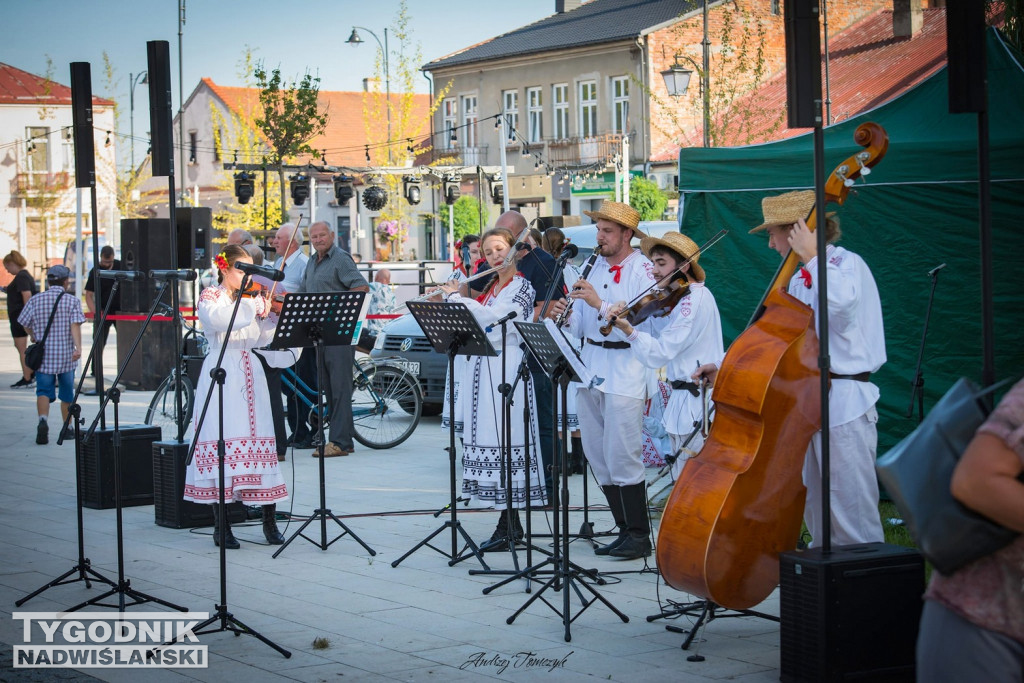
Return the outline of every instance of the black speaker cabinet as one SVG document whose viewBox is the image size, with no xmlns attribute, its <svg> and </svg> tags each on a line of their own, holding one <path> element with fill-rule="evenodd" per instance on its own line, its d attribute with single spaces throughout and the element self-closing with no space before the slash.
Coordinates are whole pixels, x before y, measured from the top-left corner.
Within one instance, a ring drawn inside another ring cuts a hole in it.
<svg viewBox="0 0 1024 683">
<path fill-rule="evenodd" d="M 173 176 L 173 149 L 171 81 L 170 70 L 169 45 L 167 41 L 147 41 L 147 50 L 149 96 L 150 102 L 151 162 L 151 171 L 153 176 Z"/>
<path fill-rule="evenodd" d="M 159 283 L 148 278 L 148 270 L 168 270 L 174 268 L 171 250 L 170 223 L 168 219 L 122 219 L 121 224 L 121 249 L 123 266 L 127 270 L 141 271 L 147 274 L 147 278 L 137 281 L 124 282 L 121 287 L 121 310 L 131 312 L 144 312 L 148 311 L 159 288 Z M 170 304 L 171 294 L 169 288 L 164 295 L 164 303 Z"/>
<path fill-rule="evenodd" d="M 157 525 L 172 528 L 188 528 L 213 526 L 212 506 L 183 500 L 186 467 L 185 462 L 190 444 L 173 441 L 157 441 L 152 447 L 153 488 L 155 520 Z M 245 522 L 248 513 L 244 504 L 237 502 L 227 504 L 229 522 L 233 524 Z"/>
<path fill-rule="evenodd" d="M 817 124 L 822 111 L 821 100 L 821 60 L 819 17 L 819 0 L 785 0 L 784 7 L 788 124 L 790 128 L 812 128 Z"/>
<path fill-rule="evenodd" d="M 95 157 L 92 106 L 91 69 L 89 62 L 72 62 L 71 67 L 71 78 L 75 163 L 75 174 L 76 188 L 95 187 Z"/>
<path fill-rule="evenodd" d="M 120 430 L 121 439 L 120 456 L 122 506 L 148 505 L 153 503 L 153 474 L 151 453 L 153 442 L 161 439 L 161 431 L 159 427 L 147 425 L 121 425 Z M 114 493 L 114 457 L 112 420 L 108 414 L 107 429 L 96 429 L 91 440 L 82 445 L 82 464 L 79 475 L 82 487 L 82 505 L 94 509 L 107 509 L 115 507 Z"/>
<path fill-rule="evenodd" d="M 176 362 L 176 336 L 173 322 L 155 320 L 150 322 L 135 352 L 125 365 L 125 360 L 142 325 L 142 321 L 118 320 L 117 325 L 117 356 L 119 366 L 124 365 L 122 380 L 126 387 L 133 390 L 150 391 L 157 389 L 164 378 L 169 375 Z"/>
<path fill-rule="evenodd" d="M 212 210 L 207 207 L 176 207 L 175 214 L 177 229 L 177 242 L 178 258 L 176 267 L 180 269 L 205 269 L 211 267 L 210 241 L 212 226 Z M 168 270 L 175 266 L 167 266 Z"/>
<path fill-rule="evenodd" d="M 861 680 L 883 683 L 902 681 L 913 683 L 915 676 L 915 649 L 924 589 L 924 560 L 916 550 L 882 543 L 835 546 L 827 556 L 817 548 L 780 554 L 780 653 L 782 682 L 819 682 Z"/>
<path fill-rule="evenodd" d="M 985 15 L 987 3 L 970 0 L 952 0 L 946 4 L 947 54 L 947 69 L 950 113 L 974 113 L 984 111 L 987 106 L 987 68 Z"/>
</svg>

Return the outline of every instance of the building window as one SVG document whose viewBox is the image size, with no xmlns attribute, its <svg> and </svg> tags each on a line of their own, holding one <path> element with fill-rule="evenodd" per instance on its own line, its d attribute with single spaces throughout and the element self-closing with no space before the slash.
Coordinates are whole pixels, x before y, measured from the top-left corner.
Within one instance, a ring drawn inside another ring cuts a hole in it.
<svg viewBox="0 0 1024 683">
<path fill-rule="evenodd" d="M 34 173 L 49 173 L 49 154 L 48 150 L 49 136 L 49 128 L 45 127 L 28 127 L 26 130 L 26 137 L 28 141 L 27 159 L 29 172 Z"/>
<path fill-rule="evenodd" d="M 451 139 L 455 134 L 455 129 L 457 125 L 457 104 L 455 98 L 448 98 L 443 101 L 442 111 L 443 115 L 444 145 L 442 146 L 446 149 L 453 149 L 458 143 Z"/>
<path fill-rule="evenodd" d="M 530 143 L 538 143 L 542 141 L 543 135 L 542 116 L 543 118 L 542 91 L 540 87 L 527 88 L 526 95 L 527 95 L 528 121 L 528 138 Z"/>
<path fill-rule="evenodd" d="M 770 10 L 771 14 L 776 16 L 780 15 L 780 4 L 781 4 L 779 0 L 771 0 L 770 6 Z"/>
<path fill-rule="evenodd" d="M 74 141 L 66 138 L 62 142 L 61 148 L 62 152 L 61 166 L 62 171 L 70 173 L 73 175 L 75 163 L 74 150 Z"/>
<path fill-rule="evenodd" d="M 613 125 L 613 132 L 625 134 L 628 133 L 629 115 L 629 81 L 628 77 L 616 77 L 612 79 L 612 103 Z"/>
<path fill-rule="evenodd" d="M 502 92 L 503 107 L 503 111 L 505 115 L 508 128 L 508 141 L 513 143 L 516 139 L 515 132 L 519 126 L 518 90 L 507 90 Z"/>
<path fill-rule="evenodd" d="M 215 131 L 214 146 L 213 153 L 215 162 L 219 162 L 221 159 L 221 147 L 224 141 L 223 130 L 218 127 Z"/>
<path fill-rule="evenodd" d="M 554 139 L 558 140 L 567 139 L 569 136 L 569 113 L 568 90 L 568 84 L 557 84 L 552 87 Z"/>
<path fill-rule="evenodd" d="M 585 138 L 597 135 L 597 98 L 596 81 L 583 81 L 579 83 L 579 114 L 580 124 L 579 126 L 580 136 Z"/>
<path fill-rule="evenodd" d="M 465 141 L 464 147 L 476 147 L 478 143 L 477 124 L 478 116 L 477 95 L 466 95 L 461 98 L 463 122 L 463 130 Z"/>
<path fill-rule="evenodd" d="M 188 160 L 189 164 L 197 164 L 197 131 L 189 131 L 189 158 Z"/>
</svg>

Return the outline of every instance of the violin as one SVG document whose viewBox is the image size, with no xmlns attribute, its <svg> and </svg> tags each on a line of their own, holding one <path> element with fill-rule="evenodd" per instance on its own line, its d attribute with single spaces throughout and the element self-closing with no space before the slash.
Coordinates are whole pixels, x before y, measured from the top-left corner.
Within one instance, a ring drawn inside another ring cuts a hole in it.
<svg viewBox="0 0 1024 683">
<path fill-rule="evenodd" d="M 663 288 L 644 295 L 627 309 L 618 315 L 611 315 L 605 325 L 601 326 L 600 333 L 604 336 L 608 336 L 617 321 L 621 317 L 634 326 L 639 324 L 652 317 L 660 318 L 669 314 L 675 307 L 689 292 L 689 281 L 680 273 Z"/>
</svg>

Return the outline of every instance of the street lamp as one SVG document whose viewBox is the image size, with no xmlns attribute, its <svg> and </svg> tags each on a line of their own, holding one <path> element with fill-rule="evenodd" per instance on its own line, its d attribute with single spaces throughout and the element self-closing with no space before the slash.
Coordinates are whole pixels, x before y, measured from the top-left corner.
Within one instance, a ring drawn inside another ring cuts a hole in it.
<svg viewBox="0 0 1024 683">
<path fill-rule="evenodd" d="M 674 64 L 662 73 L 669 96 L 678 97 L 684 94 L 689 84 L 693 72 L 678 62 L 681 57 L 688 61 L 701 76 L 701 95 L 703 114 L 703 147 L 710 147 L 710 88 L 709 59 L 710 41 L 708 35 L 708 3 L 705 1 L 703 12 L 703 27 L 702 54 L 703 68 L 698 67 L 695 61 L 684 55 L 675 54 Z"/>
<path fill-rule="evenodd" d="M 134 89 L 137 84 L 148 84 L 148 70 L 135 75 L 129 74 L 130 86 L 130 129 L 131 163 L 133 174 L 135 170 L 134 151 Z"/>
<path fill-rule="evenodd" d="M 388 40 L 388 31 L 386 27 L 384 29 L 384 42 L 382 44 L 378 36 L 370 29 L 360 26 L 353 26 L 352 32 L 346 42 L 354 47 L 357 47 L 364 42 L 360 35 L 358 34 L 357 29 L 362 29 L 374 37 L 380 47 L 383 57 L 383 63 L 386 85 L 386 103 L 388 142 L 388 162 L 391 166 L 391 115 Z"/>
</svg>

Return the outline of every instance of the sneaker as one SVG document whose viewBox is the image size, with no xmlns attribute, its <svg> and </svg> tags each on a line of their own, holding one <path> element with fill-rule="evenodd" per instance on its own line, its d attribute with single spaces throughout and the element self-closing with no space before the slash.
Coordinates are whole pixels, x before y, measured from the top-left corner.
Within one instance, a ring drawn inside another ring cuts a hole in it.
<svg viewBox="0 0 1024 683">
<path fill-rule="evenodd" d="M 40 420 L 38 423 L 37 430 L 36 443 L 40 445 L 44 445 L 48 443 L 48 422 L 44 420 Z"/>
<path fill-rule="evenodd" d="M 27 380 L 24 378 L 19 379 L 19 380 L 11 385 L 9 386 L 13 389 L 23 388 L 32 386 L 34 383 L 34 378 Z"/>
</svg>

